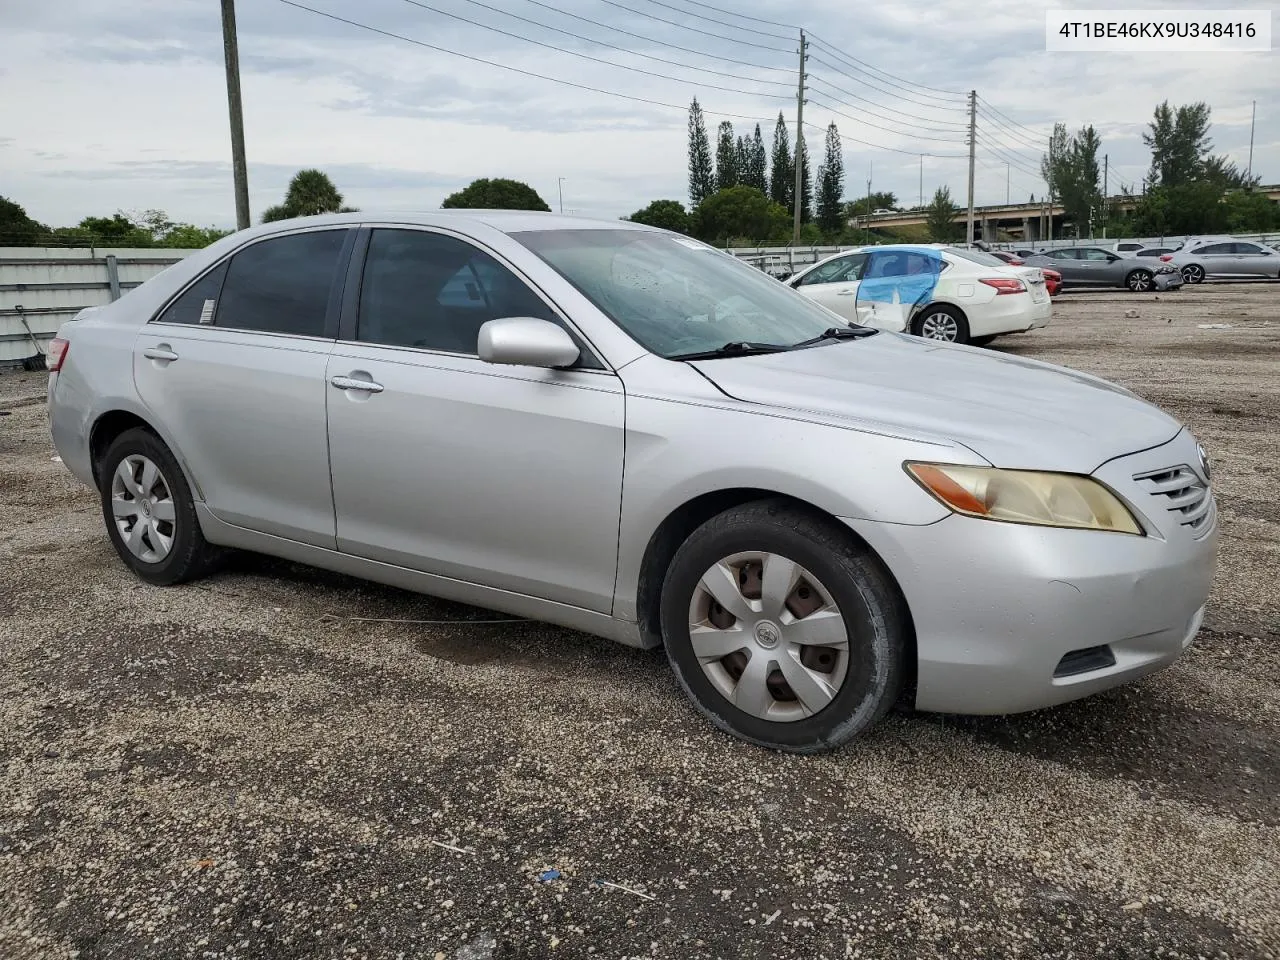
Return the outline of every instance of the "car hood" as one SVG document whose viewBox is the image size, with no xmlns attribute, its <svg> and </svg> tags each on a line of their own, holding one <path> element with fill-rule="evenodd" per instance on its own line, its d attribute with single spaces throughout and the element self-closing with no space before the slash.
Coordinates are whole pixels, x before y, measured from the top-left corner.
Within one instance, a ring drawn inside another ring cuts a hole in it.
<svg viewBox="0 0 1280 960">
<path fill-rule="evenodd" d="M 725 393 L 736 400 L 849 421 L 851 426 L 925 440 L 960 442 L 999 467 L 1089 473 L 1115 457 L 1169 442 L 1182 428 L 1176 420 L 1122 387 L 1077 371 L 981 349 L 938 343 L 898 334 L 882 333 L 860 340 L 836 342 L 796 351 L 695 362 L 695 367 Z"/>
</svg>

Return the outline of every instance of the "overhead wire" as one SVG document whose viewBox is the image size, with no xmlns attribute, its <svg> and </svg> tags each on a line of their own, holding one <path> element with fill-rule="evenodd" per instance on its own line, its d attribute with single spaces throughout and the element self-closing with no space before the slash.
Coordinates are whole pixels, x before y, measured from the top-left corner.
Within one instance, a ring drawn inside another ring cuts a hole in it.
<svg viewBox="0 0 1280 960">
<path fill-rule="evenodd" d="M 718 13 L 785 29 L 794 29 L 793 25 L 787 24 L 726 10 L 698 0 L 683 0 L 688 4 L 711 10 Z"/>
<path fill-rule="evenodd" d="M 779 67 L 745 61 L 710 53 L 640 34 L 557 8 L 540 0 L 526 0 L 526 2 L 566 17 L 619 33 L 644 42 L 681 51 L 703 57 L 754 69 L 787 74 L 790 79 L 785 82 L 789 85 L 794 84 L 795 67 Z M 774 82 L 760 80 L 757 82 Z"/>
<path fill-rule="evenodd" d="M 987 100 L 979 97 L 979 106 L 994 114 L 994 122 L 999 123 L 1003 121 L 1004 125 L 1025 132 L 1031 140 L 1044 141 L 1048 139 L 1048 135 L 1034 130 L 1014 120 L 999 110 Z"/>
<path fill-rule="evenodd" d="M 943 154 L 926 151 L 897 148 L 871 143 L 843 133 L 837 132 L 841 140 L 878 150 L 903 154 L 918 158 L 922 156 L 939 159 L 965 159 L 968 154 Z M 806 120 L 803 126 L 825 134 L 826 128 Z"/>
<path fill-rule="evenodd" d="M 791 94 L 772 94 L 743 90 L 705 82 L 675 78 L 638 67 L 617 63 L 541 41 L 473 20 L 441 9 L 418 0 L 403 0 L 403 2 L 458 21 L 490 31 L 506 37 L 607 66 L 664 80 L 679 79 L 679 82 L 689 85 L 747 96 L 756 96 L 770 99 L 789 100 L 793 98 Z M 478 0 L 467 0 L 474 3 Z"/>
<path fill-rule="evenodd" d="M 908 102 L 918 107 L 924 107 L 935 111 L 954 110 L 958 104 L 918 99 L 879 85 L 873 82 L 875 75 L 864 72 L 865 76 L 853 73 L 848 69 L 833 63 L 816 54 L 810 54 L 809 59 L 824 66 L 833 71 L 856 82 L 867 86 L 890 97 Z"/>
<path fill-rule="evenodd" d="M 278 2 L 315 15 L 389 38 L 398 40 L 472 62 L 577 89 L 644 104 L 687 112 L 688 105 L 671 103 L 610 90 L 603 88 L 559 78 L 450 49 L 314 8 L 294 0 L 278 0 Z M 768 122 L 756 117 L 709 109 L 702 112 L 709 115 L 760 123 Z"/>
<path fill-rule="evenodd" d="M 927 86 L 897 76 L 874 66 L 848 54 L 833 45 L 828 43 L 816 34 L 808 33 L 808 38 L 835 57 L 843 61 L 854 69 L 883 75 L 889 85 L 909 84 L 898 88 L 907 92 L 928 91 L 934 100 L 949 99 L 963 101 L 969 96 L 965 93 Z"/>
<path fill-rule="evenodd" d="M 868 120 L 855 117 L 843 112 L 830 104 L 814 98 L 814 91 L 810 91 L 809 96 L 815 105 L 846 119 L 887 132 L 903 136 L 902 130 L 891 127 L 885 127 Z M 939 137 L 921 134 L 912 134 L 910 139 L 925 140 L 947 143 L 964 143 L 964 140 L 958 139 L 954 136 L 948 137 Z M 820 94 L 825 100 L 826 94 Z"/>
<path fill-rule="evenodd" d="M 950 121 L 931 121 L 927 118 L 903 111 L 898 111 L 892 106 L 865 98 L 825 79 L 807 72 L 806 80 L 820 83 L 845 95 L 878 107 L 895 110 L 896 116 L 888 117 L 871 110 L 845 101 L 833 94 L 821 91 L 822 95 L 852 108 L 892 122 L 903 122 L 901 118 L 906 117 L 923 122 L 919 123 L 904 123 L 905 126 L 914 126 L 937 132 L 961 132 L 968 129 L 968 122 Z M 930 123 L 940 124 L 935 126 Z"/>
<path fill-rule="evenodd" d="M 1023 173 L 1043 181 L 1042 173 L 1028 162 L 1001 150 L 979 137 L 977 143 L 978 147 L 984 149 L 1002 162 L 1007 164 Z"/>
<path fill-rule="evenodd" d="M 700 14 L 675 6 L 662 0 L 648 0 L 649 3 L 668 9 L 685 16 L 691 17 L 731 29 L 773 39 L 790 40 L 792 37 L 764 31 L 754 28 L 740 26 Z"/>
<path fill-rule="evenodd" d="M 796 54 L 799 50 L 766 45 L 719 34 L 697 27 L 675 21 L 635 8 L 614 0 L 601 0 L 601 2 L 630 13 L 672 26 L 733 43 L 771 51 L 792 54 Z"/>
</svg>

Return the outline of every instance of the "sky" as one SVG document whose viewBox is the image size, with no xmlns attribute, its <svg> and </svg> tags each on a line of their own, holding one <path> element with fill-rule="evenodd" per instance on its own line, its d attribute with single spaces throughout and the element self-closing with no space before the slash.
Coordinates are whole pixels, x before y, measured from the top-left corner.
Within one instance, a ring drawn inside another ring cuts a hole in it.
<svg viewBox="0 0 1280 960">
<path fill-rule="evenodd" d="M 310 8 L 366 26 L 336 21 L 279 0 L 237 0 L 237 13 L 251 208 L 256 223 L 265 207 L 280 202 L 291 174 L 306 166 L 326 170 L 350 204 L 366 211 L 429 210 L 476 177 L 509 177 L 530 183 L 555 210 L 598 217 L 623 217 L 655 199 L 687 200 L 687 104 L 697 96 L 711 129 L 729 114 L 739 134 L 760 123 L 767 143 L 780 109 L 794 138 L 799 27 L 810 35 L 805 140 L 816 167 L 827 123 L 834 121 L 845 138 L 846 199 L 885 189 L 910 206 L 944 184 L 962 205 L 967 190 L 966 91 L 979 93 L 976 203 L 1024 201 L 1045 191 L 1037 173 L 1040 151 L 1054 122 L 1094 125 L 1101 135 L 1112 189 L 1141 183 L 1150 161 L 1140 136 L 1157 103 L 1205 101 L 1212 107 L 1214 147 L 1246 165 L 1252 101 L 1258 100 L 1252 169 L 1267 183 L 1280 182 L 1280 117 L 1273 93 L 1280 79 L 1278 54 L 1046 53 L 1044 8 L 1108 9 L 1106 4 L 1035 0 L 900 0 L 896 5 L 841 0 L 296 0 Z M 57 227 L 121 210 L 163 209 L 174 220 L 230 228 L 235 220 L 219 0 L 0 0 L 0 194 L 22 204 L 33 218 Z M 1127 1 L 1126 7 L 1161 11 L 1225 6 L 1208 0 Z"/>
</svg>

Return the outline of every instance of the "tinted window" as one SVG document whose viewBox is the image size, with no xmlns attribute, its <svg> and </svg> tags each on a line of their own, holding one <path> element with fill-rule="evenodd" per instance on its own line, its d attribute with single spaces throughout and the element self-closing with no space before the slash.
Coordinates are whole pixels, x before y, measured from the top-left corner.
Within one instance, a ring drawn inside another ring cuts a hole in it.
<svg viewBox="0 0 1280 960">
<path fill-rule="evenodd" d="M 1106 251 L 1095 248 L 1085 248 L 1080 250 L 1077 258 L 1089 261 L 1096 261 L 1098 262 L 1109 261 L 1113 255 Z"/>
<path fill-rule="evenodd" d="M 1235 254 L 1256 255 L 1264 252 L 1263 248 L 1255 244 L 1251 243 L 1238 242 L 1233 245 Z"/>
<path fill-rule="evenodd" d="M 201 323 L 210 324 L 214 321 L 216 305 L 227 270 L 227 263 L 224 261 L 193 284 L 166 309 L 158 319 L 159 322 L 170 323 L 197 324 Z"/>
<path fill-rule="evenodd" d="M 527 285 L 489 255 L 462 240 L 431 232 L 399 230 L 374 230 L 365 262 L 357 338 L 366 342 L 476 355 L 479 329 L 486 321 L 506 317 L 535 317 L 559 324 L 557 316 Z"/>
<path fill-rule="evenodd" d="M 1229 254 L 1233 253 L 1235 244 L 1229 243 L 1210 244 L 1195 251 L 1197 254 L 1204 255 Z"/>
<path fill-rule="evenodd" d="M 323 336 L 330 291 L 337 272 L 339 257 L 346 233 L 345 229 L 297 234 L 265 240 L 247 247 L 232 258 L 217 310 L 216 325 L 221 327 L 305 336 Z"/>
<path fill-rule="evenodd" d="M 867 258 L 867 254 L 855 254 L 837 259 L 817 267 L 799 281 L 798 286 L 819 283 L 852 282 L 858 280 Z"/>
<path fill-rule="evenodd" d="M 949 254 L 981 265 L 992 266 L 1005 266 L 1009 264 L 1006 258 L 1013 259 L 1009 254 L 993 254 L 977 250 L 962 248 L 947 248 L 945 252 Z"/>
<path fill-rule="evenodd" d="M 1048 252 L 1046 255 L 1053 259 L 1065 260 L 1077 258 L 1077 251 L 1072 248 L 1065 248 Z"/>
<path fill-rule="evenodd" d="M 925 253 L 910 251 L 888 251 L 873 253 L 864 275 L 865 279 L 927 275 L 936 275 L 942 268 L 942 261 L 937 253 Z"/>
</svg>

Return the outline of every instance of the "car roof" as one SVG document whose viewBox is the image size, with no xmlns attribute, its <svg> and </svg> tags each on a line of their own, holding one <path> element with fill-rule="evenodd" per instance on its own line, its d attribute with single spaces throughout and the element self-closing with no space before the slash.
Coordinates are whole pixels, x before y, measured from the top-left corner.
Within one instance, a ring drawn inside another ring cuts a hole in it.
<svg viewBox="0 0 1280 960">
<path fill-rule="evenodd" d="M 388 223 L 427 226 L 460 226 L 466 224 L 481 224 L 505 233 L 539 230 L 610 229 L 662 232 L 652 227 L 627 221 L 573 216 L 538 211 L 465 209 L 440 209 L 425 211 L 361 211 L 349 213 L 325 214 L 277 221 L 249 228 L 241 233 L 246 237 L 253 235 L 266 235 L 299 226 L 354 225 L 369 223 Z"/>
</svg>

